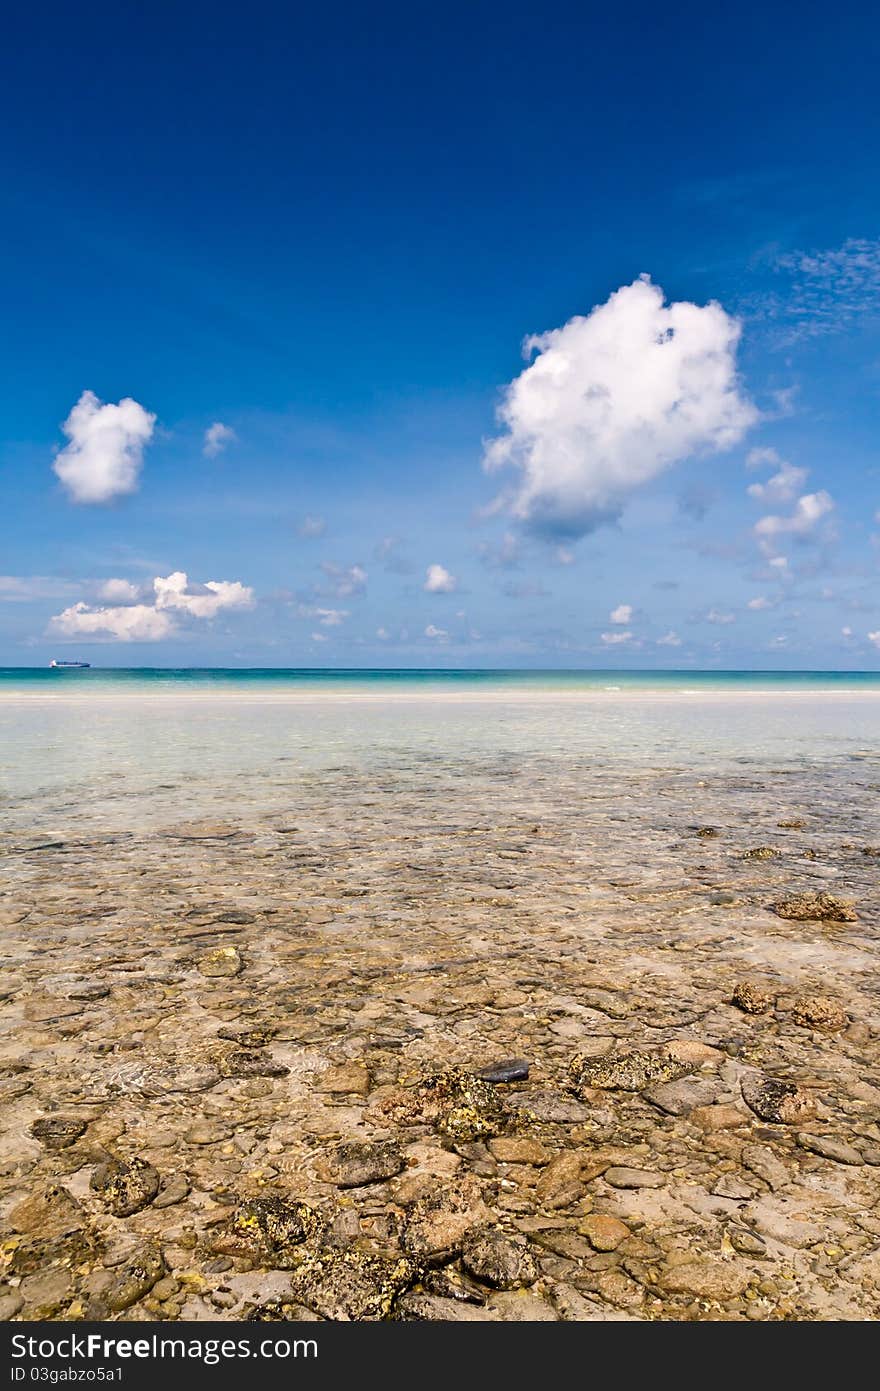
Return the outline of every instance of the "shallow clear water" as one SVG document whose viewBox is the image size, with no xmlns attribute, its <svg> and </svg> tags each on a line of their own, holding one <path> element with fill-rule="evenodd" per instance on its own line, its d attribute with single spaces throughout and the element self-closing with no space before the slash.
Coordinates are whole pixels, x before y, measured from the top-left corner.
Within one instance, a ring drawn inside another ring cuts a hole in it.
<svg viewBox="0 0 880 1391">
<path fill-rule="evenodd" d="M 429 691 L 408 700 L 302 693 L 295 699 L 268 692 L 255 699 L 223 692 L 179 699 L 166 687 L 149 698 L 142 685 L 119 697 L 105 690 L 101 699 L 89 701 L 78 686 L 76 698 L 32 699 L 26 693 L 0 701 L 0 816 L 6 829 L 79 823 L 130 829 L 200 815 L 264 816 L 288 812 L 322 778 L 339 786 L 382 787 L 390 776 L 415 789 L 449 779 L 459 795 L 466 795 L 467 777 L 534 781 L 536 787 L 564 783 L 588 790 L 591 780 L 656 769 L 706 776 L 820 769 L 844 781 L 880 775 L 880 700 L 861 694 L 794 693 L 661 696 L 635 693 L 554 697 L 548 690 L 445 700 Z"/>
</svg>

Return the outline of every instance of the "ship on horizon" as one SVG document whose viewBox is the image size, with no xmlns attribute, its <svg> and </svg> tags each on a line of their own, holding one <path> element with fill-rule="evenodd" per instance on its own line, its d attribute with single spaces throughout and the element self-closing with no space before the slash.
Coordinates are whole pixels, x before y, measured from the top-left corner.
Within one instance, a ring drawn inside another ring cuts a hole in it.
<svg viewBox="0 0 880 1391">
<path fill-rule="evenodd" d="M 90 669 L 90 663 L 77 661 L 61 661 L 54 659 L 50 662 L 50 668 L 55 669 L 75 670 Z"/>
</svg>

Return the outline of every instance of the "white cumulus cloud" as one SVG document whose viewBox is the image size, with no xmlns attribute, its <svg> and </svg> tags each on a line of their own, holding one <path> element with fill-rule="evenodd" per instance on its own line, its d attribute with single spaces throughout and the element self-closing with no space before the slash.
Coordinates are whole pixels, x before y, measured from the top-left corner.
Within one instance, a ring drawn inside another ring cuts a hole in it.
<svg viewBox="0 0 880 1391">
<path fill-rule="evenodd" d="M 602 642 L 607 645 L 614 645 L 627 644 L 632 640 L 633 636 L 632 631 L 625 631 L 621 632 L 603 632 L 601 635 Z"/>
<path fill-rule="evenodd" d="M 670 631 L 665 634 L 656 640 L 656 645 L 660 646 L 677 647 L 682 646 L 682 640 L 675 631 Z"/>
<path fill-rule="evenodd" d="M 793 465 L 782 458 L 772 449 L 752 450 L 746 461 L 749 467 L 754 468 L 769 464 L 778 470 L 764 483 L 756 483 L 749 485 L 747 492 L 753 499 L 770 506 L 781 506 L 793 501 L 803 487 L 807 477 L 808 470 Z"/>
<path fill-rule="evenodd" d="M 102 636 L 121 641 L 153 642 L 173 636 L 176 628 L 170 615 L 151 606 L 143 604 L 118 607 L 91 607 L 79 601 L 50 620 L 50 632 L 64 636 Z"/>
<path fill-rule="evenodd" d="M 868 640 L 880 650 L 880 630 L 876 631 L 870 632 L 867 635 Z"/>
<path fill-rule="evenodd" d="M 122 578 L 111 578 L 104 582 L 99 589 L 99 597 L 111 603 L 118 604 L 126 604 L 135 603 L 140 596 L 140 590 L 134 583 Z"/>
<path fill-rule="evenodd" d="M 423 589 L 431 593 L 453 593 L 457 587 L 457 579 L 443 566 L 439 564 L 432 564 L 427 567 L 426 578 Z"/>
<path fill-rule="evenodd" d="M 125 398 L 117 404 L 102 403 L 92 391 L 85 391 L 63 424 L 61 429 L 71 442 L 56 455 L 53 468 L 75 503 L 105 503 L 136 490 L 143 461 L 143 450 L 152 438 L 156 417 L 131 398 Z"/>
<path fill-rule="evenodd" d="M 714 625 L 723 626 L 731 624 L 736 621 L 733 613 L 722 611 L 715 608 L 710 608 L 704 616 L 706 622 Z"/>
<path fill-rule="evenodd" d="M 186 572 L 175 572 L 165 578 L 159 577 L 154 578 L 155 602 L 157 610 L 178 609 L 200 618 L 213 618 L 222 608 L 247 608 L 253 605 L 253 590 L 237 581 L 208 581 L 193 593 Z"/>
<path fill-rule="evenodd" d="M 424 635 L 431 640 L 444 641 L 448 639 L 449 635 L 448 631 L 438 627 L 433 624 L 428 624 L 424 631 Z"/>
<path fill-rule="evenodd" d="M 80 601 L 50 619 L 49 633 L 67 637 L 88 636 L 104 637 L 112 640 L 150 642 L 173 637 L 176 633 L 175 610 L 199 619 L 211 619 L 222 609 L 250 608 L 253 603 L 253 590 L 237 581 L 211 581 L 192 590 L 186 572 L 174 572 L 166 577 L 156 577 L 153 582 L 155 598 L 153 604 L 122 602 L 99 607 Z M 125 580 L 113 580 L 104 585 L 104 596 L 124 600 L 138 597 L 139 592 Z"/>
<path fill-rule="evenodd" d="M 203 455 L 208 458 L 214 458 L 220 455 L 230 443 L 236 441 L 237 437 L 234 429 L 221 422 L 214 422 L 204 431 Z"/>
<path fill-rule="evenodd" d="M 783 535 L 804 536 L 808 535 L 815 529 L 819 522 L 833 510 L 835 505 L 829 493 L 825 490 L 799 497 L 792 512 L 788 515 L 769 514 L 761 518 L 756 524 L 754 530 L 761 544 L 770 549 L 774 548 L 776 538 Z"/>
<path fill-rule="evenodd" d="M 624 625 L 629 624 L 632 618 L 633 610 L 632 605 L 624 604 L 620 604 L 610 613 L 609 618 L 612 623 Z"/>
<path fill-rule="evenodd" d="M 573 318 L 560 328 L 525 339 L 524 353 L 536 358 L 506 389 L 498 414 L 505 431 L 486 446 L 484 465 L 490 472 L 511 465 L 521 476 L 507 503 L 514 516 L 538 532 L 577 537 L 618 516 L 630 493 L 675 463 L 696 454 L 726 449 L 736 443 L 758 415 L 741 391 L 735 366 L 740 326 L 718 303 L 665 302 L 663 291 L 644 276 L 616 292 L 588 315 Z"/>
</svg>

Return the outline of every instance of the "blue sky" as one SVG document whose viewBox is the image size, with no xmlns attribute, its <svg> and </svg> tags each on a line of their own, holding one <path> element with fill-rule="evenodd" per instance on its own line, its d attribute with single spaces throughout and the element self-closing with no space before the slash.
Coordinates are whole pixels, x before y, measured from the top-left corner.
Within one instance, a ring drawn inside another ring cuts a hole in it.
<svg viewBox="0 0 880 1391">
<path fill-rule="evenodd" d="M 880 663 L 880 200 L 874 164 L 880 113 L 874 89 L 880 21 L 860 5 L 743 7 L 727 15 L 704 5 L 554 8 L 477 2 L 432 11 L 397 5 L 248 6 L 155 5 L 139 12 L 97 3 L 8 16 L 0 65 L 2 233 L 0 663 L 41 665 L 54 656 L 109 665 L 243 665 L 877 667 Z"/>
</svg>

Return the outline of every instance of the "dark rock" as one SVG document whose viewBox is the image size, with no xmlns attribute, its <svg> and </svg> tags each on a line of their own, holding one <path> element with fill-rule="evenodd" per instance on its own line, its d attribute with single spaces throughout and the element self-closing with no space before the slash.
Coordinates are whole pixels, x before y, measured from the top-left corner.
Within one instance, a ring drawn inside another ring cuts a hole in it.
<svg viewBox="0 0 880 1391">
<path fill-rule="evenodd" d="M 146 1161 L 138 1157 L 125 1160 L 114 1159 L 98 1166 L 92 1177 L 90 1186 L 113 1214 L 118 1217 L 129 1216 L 150 1204 L 159 1192 L 160 1177 L 156 1169 Z"/>
<path fill-rule="evenodd" d="M 512 1289 L 533 1284 L 538 1275 L 538 1268 L 526 1240 L 520 1237 L 509 1237 L 497 1231 L 476 1232 L 466 1238 L 462 1247 L 462 1265 L 471 1275 L 494 1288 L 501 1289 Z"/>
<path fill-rule="evenodd" d="M 31 1126 L 31 1135 L 41 1142 L 47 1149 L 56 1150 L 67 1148 L 83 1135 L 87 1127 L 87 1123 L 79 1119 L 56 1116 L 38 1118 Z"/>
<path fill-rule="evenodd" d="M 798 921 L 816 921 L 853 922 L 859 919 L 852 902 L 824 892 L 794 895 L 772 903 L 773 910 L 780 918 Z"/>
<path fill-rule="evenodd" d="M 480 1070 L 477 1075 L 482 1080 L 490 1083 L 499 1084 L 528 1079 L 530 1067 L 526 1060 L 520 1059 L 513 1059 L 494 1064 Z"/>
<path fill-rule="evenodd" d="M 812 1098 L 793 1083 L 756 1073 L 748 1073 L 741 1079 L 741 1090 L 743 1099 L 752 1111 L 762 1119 L 771 1122 L 789 1124 L 811 1117 L 815 1112 L 815 1104 Z"/>
<path fill-rule="evenodd" d="M 389 1258 L 366 1254 L 355 1248 L 344 1250 L 320 1248 L 308 1253 L 291 1276 L 291 1291 L 293 1298 L 324 1318 L 334 1321 L 377 1321 L 391 1318 L 396 1300 L 415 1280 L 417 1273 L 415 1265 L 407 1257 Z"/>
<path fill-rule="evenodd" d="M 318 1165 L 319 1178 L 343 1188 L 356 1187 L 381 1182 L 391 1178 L 402 1171 L 405 1166 L 405 1160 L 399 1144 L 392 1139 L 375 1143 L 357 1142 L 340 1145 Z"/>
</svg>

